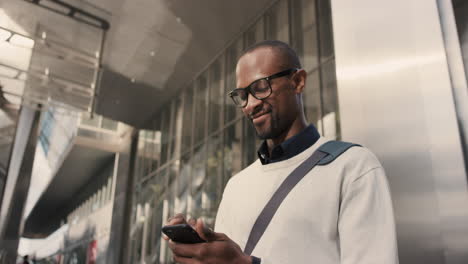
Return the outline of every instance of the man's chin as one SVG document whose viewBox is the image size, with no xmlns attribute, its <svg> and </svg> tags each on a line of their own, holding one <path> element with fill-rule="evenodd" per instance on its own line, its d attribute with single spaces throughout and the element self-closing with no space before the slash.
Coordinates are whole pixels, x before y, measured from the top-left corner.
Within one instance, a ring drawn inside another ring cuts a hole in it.
<svg viewBox="0 0 468 264">
<path fill-rule="evenodd" d="M 259 127 L 255 126 L 255 130 L 258 138 L 264 140 L 269 139 L 273 139 L 278 137 L 281 135 L 281 131 L 274 129 L 270 126 L 266 127 Z"/>
<path fill-rule="evenodd" d="M 255 130 L 256 130 L 257 137 L 262 140 L 270 139 L 274 137 L 273 133 L 272 133 L 271 129 L 260 129 L 256 128 Z"/>
</svg>

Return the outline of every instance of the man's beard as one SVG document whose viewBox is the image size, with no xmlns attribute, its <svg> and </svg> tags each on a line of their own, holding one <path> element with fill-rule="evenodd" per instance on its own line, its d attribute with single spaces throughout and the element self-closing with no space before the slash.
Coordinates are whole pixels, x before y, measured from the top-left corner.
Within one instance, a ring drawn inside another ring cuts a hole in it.
<svg viewBox="0 0 468 264">
<path fill-rule="evenodd" d="M 265 131 L 259 131 L 254 127 L 258 138 L 262 140 L 271 139 L 279 137 L 281 135 L 282 131 L 280 128 L 280 121 L 277 114 L 273 111 L 271 111 L 270 114 L 271 119 L 270 120 L 270 127 Z M 252 124 L 253 126 L 253 121 Z"/>
</svg>

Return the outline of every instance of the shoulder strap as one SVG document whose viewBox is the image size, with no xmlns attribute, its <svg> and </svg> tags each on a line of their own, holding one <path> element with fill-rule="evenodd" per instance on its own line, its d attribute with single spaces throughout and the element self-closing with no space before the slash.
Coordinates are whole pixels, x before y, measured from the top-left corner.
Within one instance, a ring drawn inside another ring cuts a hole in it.
<svg viewBox="0 0 468 264">
<path fill-rule="evenodd" d="M 318 150 L 327 153 L 328 155 L 319 161 L 318 165 L 325 165 L 330 163 L 343 153 L 350 148 L 354 146 L 360 146 L 360 145 L 352 143 L 341 141 L 337 141 L 333 140 L 327 142 L 320 146 Z"/>
<path fill-rule="evenodd" d="M 330 163 L 349 148 L 353 146 L 358 146 L 360 145 L 339 141 L 329 141 L 320 146 L 312 155 L 301 164 L 286 178 L 273 195 L 272 197 L 261 212 L 253 226 L 244 250 L 247 255 L 251 255 L 256 245 L 262 236 L 282 202 L 301 179 L 311 170 L 317 165 L 325 165 Z"/>
</svg>

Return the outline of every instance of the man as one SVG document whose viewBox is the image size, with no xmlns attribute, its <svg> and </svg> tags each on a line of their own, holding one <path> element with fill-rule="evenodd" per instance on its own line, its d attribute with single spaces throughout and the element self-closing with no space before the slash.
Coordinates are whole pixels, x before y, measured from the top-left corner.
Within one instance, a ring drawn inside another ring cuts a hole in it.
<svg viewBox="0 0 468 264">
<path fill-rule="evenodd" d="M 265 140 L 258 151 L 259 159 L 238 174 L 231 178 L 225 189 L 216 220 L 215 232 L 206 228 L 200 219 L 188 221 L 200 236 L 208 242 L 192 245 L 168 242 L 178 263 L 275 263 L 364 264 L 368 263 L 391 264 L 398 263 L 395 229 L 392 206 L 388 185 L 382 166 L 370 151 L 362 147 L 352 147 L 331 163 L 323 166 L 317 166 L 307 173 L 284 200 L 259 241 L 251 256 L 246 256 L 243 252 L 252 227 L 263 208 L 285 178 L 327 140 L 320 137 L 313 125 L 307 125 L 303 109 L 302 97 L 307 75 L 302 69 L 297 55 L 287 44 L 277 41 L 263 41 L 247 49 L 238 61 L 236 72 L 238 89 L 233 90 L 229 95 L 251 121 L 259 137 Z M 171 225 L 185 222 L 183 215 L 177 215 L 167 223 Z"/>
</svg>

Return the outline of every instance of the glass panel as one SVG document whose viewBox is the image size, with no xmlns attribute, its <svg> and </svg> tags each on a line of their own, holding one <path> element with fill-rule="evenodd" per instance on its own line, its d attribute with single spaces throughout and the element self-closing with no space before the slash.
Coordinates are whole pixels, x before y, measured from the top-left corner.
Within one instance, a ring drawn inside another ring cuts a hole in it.
<svg viewBox="0 0 468 264">
<path fill-rule="evenodd" d="M 318 0 L 319 18 L 319 25 L 321 52 L 320 56 L 322 62 L 329 60 L 334 54 L 332 23 L 331 18 L 331 13 L 330 0 Z"/>
<path fill-rule="evenodd" d="M 237 118 L 241 117 L 241 113 L 240 109 L 236 106 L 228 95 L 230 91 L 236 88 L 236 78 L 235 73 L 237 61 L 238 56 L 240 56 L 242 48 L 242 42 L 238 39 L 226 52 L 226 71 L 225 94 L 224 98 L 225 100 L 225 124 Z"/>
<path fill-rule="evenodd" d="M 182 213 L 186 213 L 188 209 L 188 202 L 190 194 L 190 186 L 192 167 L 192 163 L 190 157 L 190 152 L 182 157 L 180 164 L 180 175 L 178 179 L 178 187 L 177 196 L 178 196 L 180 212 Z"/>
<path fill-rule="evenodd" d="M 102 123 L 102 128 L 109 130 L 116 131 L 118 126 L 118 122 L 107 118 L 103 118 Z"/>
<path fill-rule="evenodd" d="M 289 43 L 289 33 L 288 10 L 288 0 L 281 0 L 275 4 L 265 15 L 266 39 L 279 40 L 284 42 Z"/>
<path fill-rule="evenodd" d="M 144 205 L 149 207 L 148 215 L 145 216 L 145 221 L 144 222 L 147 226 L 148 230 L 146 238 L 146 249 L 145 256 L 151 256 L 155 254 L 159 254 L 160 244 L 160 238 L 161 228 L 163 221 L 162 203 L 165 196 L 164 192 L 167 188 L 166 187 L 165 171 L 159 173 L 153 177 L 148 181 L 143 183 L 143 189 L 139 197 L 139 202 L 142 206 L 142 212 L 144 212 Z"/>
<path fill-rule="evenodd" d="M 250 122 L 247 118 L 243 118 L 244 125 L 243 126 L 243 145 L 242 154 L 244 158 L 243 161 L 243 167 L 246 167 L 255 161 L 257 158 L 256 149 L 257 151 L 256 141 L 257 135 L 254 127 L 251 121 Z"/>
<path fill-rule="evenodd" d="M 151 171 L 154 171 L 158 169 L 160 156 L 161 146 L 161 131 L 157 131 L 155 129 L 160 125 L 156 123 L 161 121 L 157 118 L 154 118 L 152 122 L 153 133 L 152 133 L 151 137 L 148 141 L 151 145 L 152 146 L 150 154 L 151 164 Z"/>
<path fill-rule="evenodd" d="M 181 150 L 182 124 L 183 126 L 183 110 L 182 99 L 180 96 L 175 103 L 174 108 L 174 113 L 172 122 L 173 127 L 173 131 L 171 133 L 172 138 L 171 139 L 171 159 L 176 159 L 180 158 Z"/>
<path fill-rule="evenodd" d="M 156 199 L 154 204 L 152 208 L 153 219 L 152 224 L 152 228 L 153 232 L 151 234 L 150 232 L 151 242 L 150 247 L 152 251 L 152 259 L 159 259 L 160 250 L 162 237 L 161 236 L 161 229 L 165 221 L 165 218 L 163 223 L 163 221 L 162 217 L 163 213 L 163 199 Z"/>
<path fill-rule="evenodd" d="M 183 122 L 182 143 L 182 152 L 189 151 L 191 146 L 192 126 L 193 116 L 192 118 L 193 108 L 193 86 L 190 86 L 185 92 L 184 105 Z"/>
<path fill-rule="evenodd" d="M 101 117 L 97 115 L 92 115 L 94 116 L 92 118 L 85 115 L 87 114 L 82 114 L 81 120 L 81 124 L 88 125 L 88 126 L 99 127 L 100 122 L 101 118 Z"/>
<path fill-rule="evenodd" d="M 228 180 L 242 169 L 242 147 L 241 143 L 242 129 L 242 125 L 243 121 L 241 119 L 235 123 L 231 125 L 224 130 L 224 159 L 223 185 L 223 189 Z"/>
<path fill-rule="evenodd" d="M 318 126 L 318 122 L 322 116 L 321 111 L 321 100 L 320 81 L 318 71 L 313 71 L 312 73 L 308 74 L 305 89 L 303 93 L 303 100 L 305 111 L 306 118 L 308 122 Z M 323 134 L 321 128 L 321 124 L 318 128 L 320 134 Z"/>
<path fill-rule="evenodd" d="M 328 62 L 322 66 L 322 76 L 323 80 L 322 84 L 323 86 L 322 90 L 323 96 L 323 128 L 324 136 L 334 139 L 340 139 L 339 115 L 338 102 L 338 97 L 337 92 L 336 81 L 335 64 L 333 60 Z"/>
<path fill-rule="evenodd" d="M 224 88 L 222 84 L 221 73 L 222 73 L 221 60 L 217 60 L 211 65 L 210 70 L 210 81 L 209 88 L 210 86 L 209 101 L 209 105 L 208 122 L 209 124 L 208 129 L 208 133 L 210 134 L 218 130 L 222 122 L 222 112 L 224 100 L 224 95 L 223 90 Z"/>
<path fill-rule="evenodd" d="M 211 137 L 207 147 L 206 172 L 206 176 L 203 185 L 201 197 L 201 203 L 202 211 L 201 215 L 206 223 L 209 227 L 214 228 L 214 224 L 216 215 L 216 211 L 220 202 L 221 194 L 220 188 L 221 184 L 220 182 L 221 178 L 220 176 L 222 172 L 222 154 L 223 156 L 221 145 L 221 134 L 214 135 L 216 136 Z"/>
<path fill-rule="evenodd" d="M 207 107 L 207 93 L 208 91 L 207 86 L 207 82 L 206 73 L 199 76 L 196 82 L 196 90 L 194 103 L 195 105 L 195 113 L 196 121 L 194 126 L 195 132 L 194 139 L 195 139 L 194 143 L 195 145 L 203 139 L 205 135 L 205 119 Z"/>
<path fill-rule="evenodd" d="M 152 170 L 152 162 L 151 158 L 152 150 L 152 145 L 151 138 L 153 137 L 154 133 L 155 132 L 147 130 L 145 131 L 144 132 L 144 137 L 141 139 L 144 140 L 144 157 L 143 155 L 144 163 L 144 175 L 148 175 Z"/>
<path fill-rule="evenodd" d="M 168 151 L 169 135 L 170 115 L 170 108 L 166 108 L 162 113 L 161 122 L 161 154 L 160 158 L 161 162 L 160 164 L 162 165 L 166 163 L 167 159 Z"/>
<path fill-rule="evenodd" d="M 198 147 L 194 151 L 193 162 L 191 194 L 190 213 L 191 217 L 197 218 L 203 216 L 202 209 L 202 202 L 201 191 L 204 183 L 206 179 L 206 169 L 205 165 L 206 155 L 206 143 L 205 143 Z"/>
<path fill-rule="evenodd" d="M 139 136 L 137 150 L 136 155 L 136 178 L 137 180 L 141 179 L 144 175 L 144 149 L 145 145 L 144 136 L 145 131 L 144 130 L 140 130 L 139 132 Z"/>
<path fill-rule="evenodd" d="M 318 54 L 317 41 L 318 43 L 315 5 L 315 0 L 302 0 L 300 1 L 291 1 L 292 7 L 292 36 L 293 46 L 301 60 L 303 68 L 308 72 L 318 67 Z"/>
<path fill-rule="evenodd" d="M 169 196 L 168 181 L 168 171 L 167 169 L 163 169 L 158 176 L 162 182 L 161 186 L 163 186 L 163 191 L 159 199 L 160 200 L 162 205 L 161 223 L 165 223 L 168 218 L 173 216 L 169 214 L 169 200 L 170 194 Z M 160 248 L 159 246 L 160 253 L 159 258 L 160 262 L 165 263 L 164 261 L 171 258 L 167 258 L 170 250 L 168 250 L 167 243 L 161 236 L 159 240 Z"/>
<path fill-rule="evenodd" d="M 248 30 L 245 32 L 244 37 L 244 47 L 246 48 L 260 41 L 265 39 L 265 32 L 264 27 L 265 29 L 264 22 L 263 17 L 262 17 Z"/>
</svg>

